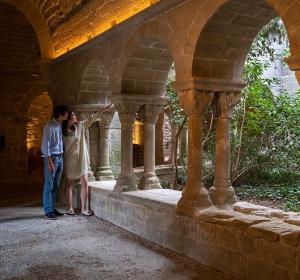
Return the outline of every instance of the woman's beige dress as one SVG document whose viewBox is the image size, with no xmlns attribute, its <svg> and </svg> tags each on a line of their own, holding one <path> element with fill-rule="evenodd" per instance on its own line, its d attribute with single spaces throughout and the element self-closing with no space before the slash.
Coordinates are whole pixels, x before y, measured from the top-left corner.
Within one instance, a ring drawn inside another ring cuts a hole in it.
<svg viewBox="0 0 300 280">
<path fill-rule="evenodd" d="M 79 178 L 83 175 L 87 175 L 90 162 L 88 147 L 86 141 L 86 129 L 94 122 L 100 119 L 100 112 L 93 115 L 86 120 L 79 122 L 77 126 L 75 126 L 75 131 L 68 131 L 67 136 L 63 134 L 64 154 L 64 172 L 66 177 L 73 180 Z"/>
</svg>

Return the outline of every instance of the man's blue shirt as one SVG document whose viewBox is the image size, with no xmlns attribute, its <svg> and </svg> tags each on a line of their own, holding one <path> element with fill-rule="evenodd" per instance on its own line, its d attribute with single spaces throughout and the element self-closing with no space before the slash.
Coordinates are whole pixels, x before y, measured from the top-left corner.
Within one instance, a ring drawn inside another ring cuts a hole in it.
<svg viewBox="0 0 300 280">
<path fill-rule="evenodd" d="M 54 154 L 62 154 L 63 152 L 62 130 L 61 124 L 54 119 L 52 120 L 47 122 L 44 127 L 43 130 L 42 142 L 41 147 L 42 157 L 48 157 Z"/>
</svg>

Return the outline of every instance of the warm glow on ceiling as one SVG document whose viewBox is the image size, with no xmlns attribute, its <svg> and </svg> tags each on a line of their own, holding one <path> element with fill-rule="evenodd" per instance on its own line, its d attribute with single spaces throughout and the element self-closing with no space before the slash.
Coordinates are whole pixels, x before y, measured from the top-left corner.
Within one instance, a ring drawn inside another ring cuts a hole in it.
<svg viewBox="0 0 300 280">
<path fill-rule="evenodd" d="M 132 10 L 124 12 L 124 13 L 119 15 L 115 18 L 113 18 L 108 24 L 107 22 L 100 25 L 89 32 L 88 31 L 80 38 L 74 41 L 70 40 L 66 48 L 64 49 L 60 49 L 56 51 L 55 52 L 54 58 L 56 58 L 83 44 L 110 29 L 116 25 L 117 25 L 123 22 L 129 18 L 135 15 L 156 3 L 160 1 L 158 0 L 145 0 L 147 1 L 143 1 L 132 9 Z"/>
</svg>

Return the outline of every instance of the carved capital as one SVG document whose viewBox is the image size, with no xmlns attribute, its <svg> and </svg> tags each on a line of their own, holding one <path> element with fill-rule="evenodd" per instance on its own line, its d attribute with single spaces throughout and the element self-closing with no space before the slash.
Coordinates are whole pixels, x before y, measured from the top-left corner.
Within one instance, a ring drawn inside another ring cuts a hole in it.
<svg viewBox="0 0 300 280">
<path fill-rule="evenodd" d="M 218 117 L 223 118 L 229 118 L 229 120 L 232 116 L 233 111 L 235 106 L 240 102 L 240 95 L 239 93 L 229 92 L 219 92 L 217 98 L 217 109 Z"/>
<path fill-rule="evenodd" d="M 154 105 L 145 105 L 145 123 L 152 124 L 156 124 L 158 117 L 158 115 L 161 111 L 163 107 L 164 106 Z"/>
<path fill-rule="evenodd" d="M 120 121 L 123 127 L 126 126 L 132 126 L 134 122 L 136 117 L 136 113 L 138 110 L 140 106 L 141 105 L 129 103 L 116 103 L 115 106 L 118 112 Z"/>
<path fill-rule="evenodd" d="M 210 106 L 212 102 L 214 94 L 213 91 L 205 91 L 199 90 L 192 89 L 188 90 L 179 92 L 180 102 L 181 105 L 185 112 L 189 118 L 197 117 L 198 118 L 202 117 Z"/>
<path fill-rule="evenodd" d="M 109 128 L 114 115 L 114 112 L 112 111 L 107 111 L 109 112 L 104 112 L 101 116 L 101 118 L 99 122 L 97 123 L 99 123 L 99 127 L 102 128 Z"/>
</svg>

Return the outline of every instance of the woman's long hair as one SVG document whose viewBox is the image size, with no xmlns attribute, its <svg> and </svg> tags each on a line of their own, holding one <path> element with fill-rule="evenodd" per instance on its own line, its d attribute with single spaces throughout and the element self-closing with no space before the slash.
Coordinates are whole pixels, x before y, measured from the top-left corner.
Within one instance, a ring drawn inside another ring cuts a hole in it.
<svg viewBox="0 0 300 280">
<path fill-rule="evenodd" d="M 68 111 L 68 117 L 66 121 L 65 119 L 62 123 L 62 132 L 64 136 L 68 136 L 69 135 L 68 132 L 69 132 L 68 123 L 71 117 L 72 113 L 75 113 L 72 111 Z M 71 127 L 71 131 L 73 131 L 74 133 L 75 129 L 76 129 L 74 123 Z"/>
</svg>

